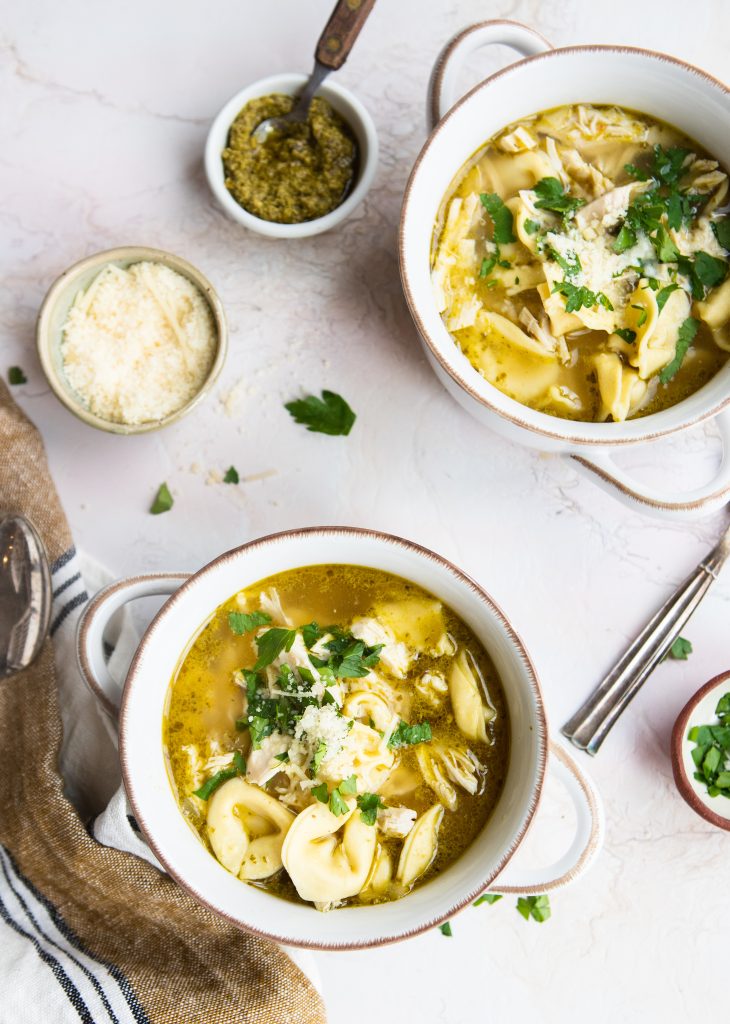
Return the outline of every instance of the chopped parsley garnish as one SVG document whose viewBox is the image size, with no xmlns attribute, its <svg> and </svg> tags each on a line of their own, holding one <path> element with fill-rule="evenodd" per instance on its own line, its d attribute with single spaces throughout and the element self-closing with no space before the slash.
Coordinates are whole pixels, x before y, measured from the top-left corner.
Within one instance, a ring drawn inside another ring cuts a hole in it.
<svg viewBox="0 0 730 1024">
<path fill-rule="evenodd" d="M 322 783 L 317 786 L 312 788 L 311 792 L 318 801 L 323 803 L 327 803 L 329 799 L 329 791 L 326 783 Z"/>
<path fill-rule="evenodd" d="M 429 742 L 432 738 L 432 732 L 430 723 L 425 721 L 411 725 L 401 720 L 399 724 L 392 734 L 388 742 L 388 747 L 393 748 L 415 745 L 424 742 Z"/>
<path fill-rule="evenodd" d="M 641 304 L 632 304 L 631 308 L 639 311 L 639 315 L 637 319 L 637 326 L 640 327 L 645 323 L 648 317 L 648 313 L 645 306 Z"/>
<path fill-rule="evenodd" d="M 493 241 L 498 246 L 511 243 L 516 241 L 513 231 L 513 215 L 511 211 L 505 204 L 499 195 L 495 193 L 481 193 L 480 198 L 481 202 L 492 220 L 493 228 Z"/>
<path fill-rule="evenodd" d="M 721 219 L 716 220 L 712 222 L 712 228 L 716 238 L 721 247 L 730 253 L 730 216 L 726 216 Z"/>
<path fill-rule="evenodd" d="M 332 814 L 339 817 L 349 812 L 350 808 L 343 797 L 357 794 L 357 777 L 353 775 L 344 780 L 329 794 L 326 782 L 311 789 L 313 795 L 319 802 L 327 803 Z"/>
<path fill-rule="evenodd" d="M 689 655 L 693 650 L 693 646 L 690 641 L 680 636 L 678 636 L 673 643 L 668 653 L 668 657 L 677 660 L 687 660 Z"/>
<path fill-rule="evenodd" d="M 607 310 L 612 311 L 613 307 L 607 296 L 602 292 L 595 293 L 584 286 L 577 286 L 565 280 L 554 284 L 552 291 L 561 293 L 566 299 L 566 312 L 575 312 L 583 307 L 592 308 L 599 304 Z"/>
<path fill-rule="evenodd" d="M 10 385 L 21 385 L 27 383 L 27 378 L 22 369 L 17 366 L 11 366 L 8 371 L 8 381 Z"/>
<path fill-rule="evenodd" d="M 567 252 L 563 257 L 554 247 L 550 247 L 549 252 L 551 257 L 561 268 L 564 272 L 567 278 L 573 278 L 582 271 L 582 267 L 581 262 L 577 254 L 573 251 Z"/>
<path fill-rule="evenodd" d="M 371 825 L 375 825 L 379 808 L 384 806 L 382 799 L 378 794 L 369 793 L 365 793 L 357 797 L 357 804 L 361 812 L 361 820 L 366 824 Z"/>
<path fill-rule="evenodd" d="M 473 906 L 477 907 L 484 903 L 492 905 L 503 898 L 502 894 L 490 893 L 484 893 L 474 902 Z"/>
<path fill-rule="evenodd" d="M 254 666 L 254 672 L 257 672 L 271 664 L 281 652 L 290 650 L 296 636 L 296 630 L 279 627 L 273 627 L 255 639 L 258 652 L 258 658 Z"/>
<path fill-rule="evenodd" d="M 252 613 L 230 612 L 228 615 L 228 623 L 232 632 L 237 635 L 242 635 L 271 622 L 271 616 L 264 612 L 256 611 Z"/>
<path fill-rule="evenodd" d="M 675 282 L 662 288 L 657 292 L 656 297 L 657 305 L 659 313 L 662 311 L 670 295 L 680 287 Z"/>
<path fill-rule="evenodd" d="M 289 755 L 288 751 L 284 751 L 274 755 L 275 760 L 285 763 L 289 761 Z"/>
<path fill-rule="evenodd" d="M 150 509 L 150 514 L 157 515 L 169 511 L 172 507 L 174 502 L 172 496 L 166 483 L 162 483 L 158 489 L 156 496 Z"/>
<path fill-rule="evenodd" d="M 382 644 L 369 646 L 349 633 L 333 626 L 326 631 L 333 636 L 324 646 L 330 654 L 328 659 L 311 657 L 312 662 L 318 669 L 327 668 L 335 678 L 363 678 L 379 663 Z"/>
<path fill-rule="evenodd" d="M 674 358 L 659 373 L 659 378 L 662 384 L 668 383 L 676 374 L 681 366 L 687 351 L 692 343 L 699 328 L 699 320 L 689 317 L 684 321 L 679 329 Z"/>
<path fill-rule="evenodd" d="M 439 926 L 439 930 L 441 934 L 447 937 L 452 937 L 453 933 L 451 924 L 448 920 Z"/>
<path fill-rule="evenodd" d="M 706 292 L 723 282 L 728 273 L 728 265 L 724 260 L 714 257 L 703 251 L 695 253 L 692 269 L 692 278 L 700 283 Z"/>
<path fill-rule="evenodd" d="M 323 433 L 333 436 L 348 435 L 356 419 L 356 415 L 345 400 L 339 394 L 323 389 L 320 399 L 313 395 L 284 404 L 296 423 L 305 425 L 309 431 Z"/>
<path fill-rule="evenodd" d="M 316 622 L 311 622 L 301 627 L 301 631 L 305 645 L 309 649 L 323 636 L 325 631 L 320 628 Z"/>
<path fill-rule="evenodd" d="M 497 264 L 497 256 L 495 255 L 483 259 L 479 273 L 479 277 L 487 277 Z"/>
<path fill-rule="evenodd" d="M 637 240 L 635 231 L 625 223 L 620 230 L 613 245 L 613 251 L 618 254 L 622 253 L 635 245 Z"/>
<path fill-rule="evenodd" d="M 329 795 L 329 808 L 332 814 L 339 816 L 348 813 L 350 808 L 342 796 L 339 788 L 335 788 Z"/>
<path fill-rule="evenodd" d="M 226 472 L 223 478 L 223 483 L 234 484 L 238 484 L 240 481 L 239 472 L 231 465 Z"/>
<path fill-rule="evenodd" d="M 689 730 L 688 739 L 696 744 L 691 753 L 696 769 L 694 778 L 705 785 L 711 798 L 720 795 L 730 799 L 730 691 L 721 697 L 716 708 L 717 724 L 694 726 Z"/>
<path fill-rule="evenodd" d="M 652 239 L 659 262 L 676 262 L 679 256 L 679 251 L 662 224 L 657 229 L 655 237 Z"/>
<path fill-rule="evenodd" d="M 531 917 L 540 924 L 546 921 L 551 917 L 551 911 L 549 899 L 548 895 L 537 895 L 539 896 L 518 897 L 516 908 L 521 915 L 527 920 Z"/>
<path fill-rule="evenodd" d="M 310 772 L 312 777 L 316 776 L 327 752 L 327 744 L 322 738 L 318 742 L 310 767 Z"/>
<path fill-rule="evenodd" d="M 567 193 L 558 179 L 554 177 L 546 177 L 536 183 L 533 190 L 538 198 L 534 204 L 536 208 L 549 210 L 562 215 L 564 220 L 568 220 L 575 214 L 576 210 L 585 205 L 585 200 L 571 196 Z"/>
<path fill-rule="evenodd" d="M 626 342 L 632 345 L 636 340 L 637 334 L 634 330 L 627 328 L 618 328 L 613 332 L 616 334 Z"/>
<path fill-rule="evenodd" d="M 206 781 L 201 787 L 194 791 L 194 795 L 203 800 L 208 800 L 211 795 L 225 782 L 238 775 L 245 776 L 247 768 L 245 759 L 239 751 L 235 751 L 233 757 L 233 766 L 229 768 L 220 770 Z"/>
<path fill-rule="evenodd" d="M 532 219 L 527 218 L 524 222 L 524 229 L 529 235 L 533 235 L 537 233 L 540 229 L 540 224 Z"/>
</svg>

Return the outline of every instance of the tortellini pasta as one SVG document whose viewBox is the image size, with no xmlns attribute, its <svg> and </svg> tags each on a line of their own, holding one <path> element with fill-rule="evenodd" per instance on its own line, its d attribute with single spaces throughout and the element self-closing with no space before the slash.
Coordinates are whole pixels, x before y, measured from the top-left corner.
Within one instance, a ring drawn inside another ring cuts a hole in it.
<svg viewBox="0 0 730 1024">
<path fill-rule="evenodd" d="M 207 833 L 211 846 L 219 861 L 231 872 L 246 880 L 254 880 L 269 877 L 282 867 L 282 847 L 294 819 L 292 812 L 263 790 L 238 778 L 233 778 L 221 786 L 210 799 L 207 811 Z"/>
<path fill-rule="evenodd" d="M 405 840 L 398 863 L 397 878 L 404 886 L 411 886 L 428 869 L 436 854 L 439 830 L 445 809 L 440 804 L 436 804 L 423 814 L 417 821 Z"/>
<path fill-rule="evenodd" d="M 485 705 L 477 678 L 465 651 L 461 651 L 452 663 L 449 675 L 449 690 L 456 723 L 461 732 L 469 739 L 474 741 L 487 742 L 487 723 L 491 721 L 494 715 L 493 710 Z"/>
</svg>

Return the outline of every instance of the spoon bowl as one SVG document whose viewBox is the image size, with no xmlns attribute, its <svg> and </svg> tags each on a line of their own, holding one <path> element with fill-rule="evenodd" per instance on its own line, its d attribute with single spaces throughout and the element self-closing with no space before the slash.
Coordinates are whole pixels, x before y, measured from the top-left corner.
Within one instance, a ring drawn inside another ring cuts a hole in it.
<svg viewBox="0 0 730 1024">
<path fill-rule="evenodd" d="M 0 520 L 0 679 L 14 674 L 29 666 L 39 653 L 48 631 L 52 602 L 50 570 L 44 545 L 33 525 L 22 516 L 13 516 Z"/>
</svg>

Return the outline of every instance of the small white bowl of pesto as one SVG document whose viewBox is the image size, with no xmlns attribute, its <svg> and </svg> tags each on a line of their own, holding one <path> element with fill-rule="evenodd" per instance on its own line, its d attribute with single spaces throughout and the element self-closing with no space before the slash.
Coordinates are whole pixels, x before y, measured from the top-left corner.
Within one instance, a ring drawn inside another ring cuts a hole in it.
<svg viewBox="0 0 730 1024">
<path fill-rule="evenodd" d="M 372 183 L 377 164 L 378 142 L 375 127 L 366 109 L 352 93 L 335 83 L 326 82 L 313 99 L 307 126 L 293 126 L 285 135 L 271 130 L 262 142 L 252 132 L 263 120 L 284 116 L 293 106 L 294 98 L 308 80 L 302 74 L 280 74 L 256 81 L 233 96 L 214 119 L 205 144 L 205 167 L 208 183 L 219 205 L 230 218 L 255 232 L 275 238 L 300 238 L 322 233 L 339 225 L 361 202 Z"/>
</svg>

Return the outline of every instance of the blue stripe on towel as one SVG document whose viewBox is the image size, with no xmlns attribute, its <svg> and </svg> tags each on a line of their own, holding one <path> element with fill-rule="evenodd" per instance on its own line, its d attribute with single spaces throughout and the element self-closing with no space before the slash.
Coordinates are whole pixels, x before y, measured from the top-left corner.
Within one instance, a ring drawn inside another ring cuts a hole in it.
<svg viewBox="0 0 730 1024">
<path fill-rule="evenodd" d="M 81 572 L 79 571 L 61 584 L 53 591 L 52 595 L 54 599 L 75 582 L 81 579 Z"/>
<path fill-rule="evenodd" d="M 88 595 L 85 590 L 77 595 L 64 605 L 54 619 L 50 627 L 50 635 L 53 636 L 58 629 L 73 610 L 83 604 L 88 600 Z"/>
<path fill-rule="evenodd" d="M 76 548 L 73 546 L 69 549 L 52 563 L 50 570 L 52 575 L 59 571 L 64 566 L 76 555 Z"/>
</svg>

